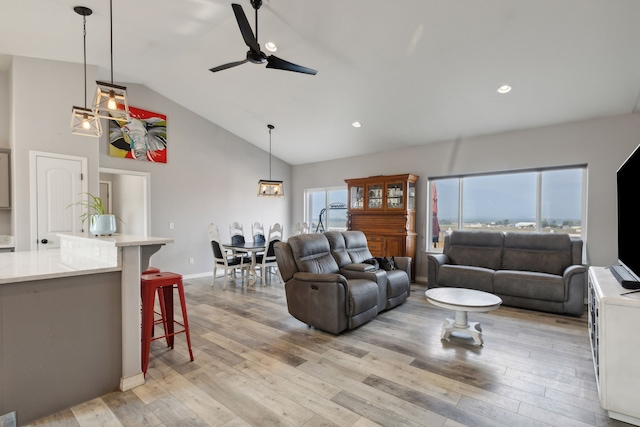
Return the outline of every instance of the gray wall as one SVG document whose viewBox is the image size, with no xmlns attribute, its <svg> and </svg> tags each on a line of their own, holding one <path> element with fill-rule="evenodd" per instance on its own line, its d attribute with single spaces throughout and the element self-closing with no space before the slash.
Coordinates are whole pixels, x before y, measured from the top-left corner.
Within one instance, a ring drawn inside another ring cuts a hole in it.
<svg viewBox="0 0 640 427">
<path fill-rule="evenodd" d="M 260 221 L 267 225 L 277 221 L 284 225 L 286 235 L 291 223 L 303 220 L 303 189 L 310 188 L 345 186 L 344 179 L 383 174 L 414 173 L 419 175 L 417 225 L 418 239 L 417 276 L 426 276 L 425 246 L 427 178 L 433 176 L 588 163 L 587 260 L 594 265 L 609 265 L 616 261 L 616 241 L 615 170 L 640 142 L 640 114 L 631 114 L 521 131 L 466 138 L 357 157 L 291 167 L 277 158 L 273 159 L 273 178 L 285 180 L 286 197 L 279 199 L 255 198 L 257 180 L 268 177 L 269 154 L 142 85 L 128 84 L 131 106 L 167 114 L 169 147 L 167 164 L 153 164 L 109 157 L 106 133 L 101 140 L 70 135 L 68 127 L 71 106 L 82 102 L 82 65 L 16 57 L 10 70 L 0 73 L 0 95 L 9 93 L 11 101 L 8 120 L 0 105 L 0 145 L 3 135 L 9 135 L 14 163 L 14 207 L 12 213 L 19 250 L 28 250 L 29 236 L 28 150 L 37 150 L 84 156 L 89 159 L 90 191 L 98 192 L 98 167 L 146 172 L 150 174 L 151 235 L 175 238 L 175 243 L 168 245 L 152 257 L 152 264 L 187 275 L 208 274 L 212 264 L 206 229 L 210 222 L 218 223 L 223 239 L 228 238 L 228 224 L 234 221 L 243 223 L 248 236 L 251 222 Z M 95 69 L 89 66 L 89 94 L 94 91 Z M 0 230 L 7 228 L 7 215 L 0 217 Z M 33 116 L 38 117 L 38 126 L 33 125 Z M 13 129 L 6 130 L 7 123 L 13 123 Z M 176 227 L 169 230 L 171 221 Z"/>
<path fill-rule="evenodd" d="M 274 157 L 272 165 L 272 177 L 285 180 L 286 197 L 278 199 L 257 198 L 257 181 L 269 175 L 269 153 L 232 134 L 142 85 L 127 84 L 131 106 L 166 114 L 168 127 L 168 164 L 154 164 L 109 156 L 107 132 L 99 139 L 72 135 L 69 130 L 71 106 L 83 104 L 83 66 L 78 64 L 19 57 L 14 57 L 10 70 L 0 74 L 9 87 L 1 90 L 13 92 L 11 106 L 14 116 L 11 140 L 13 147 L 15 204 L 12 213 L 18 250 L 30 250 L 29 150 L 33 150 L 87 157 L 89 165 L 89 191 L 98 194 L 99 167 L 145 172 L 150 174 L 150 235 L 175 238 L 175 243 L 167 245 L 152 257 L 151 262 L 164 270 L 187 275 L 210 274 L 213 263 L 207 232 L 209 223 L 214 222 L 219 226 L 223 241 L 229 238 L 228 225 L 234 221 L 243 223 L 246 235 L 250 234 L 250 223 L 260 221 L 267 227 L 278 221 L 287 229 L 290 223 L 291 199 L 290 193 L 291 166 Z M 91 99 L 95 86 L 96 68 L 88 66 L 88 92 Z M 264 126 L 265 145 L 268 141 L 267 122 L 250 125 Z M 169 222 L 174 222 L 175 229 L 169 230 Z M 11 121 L 3 117 L 0 124 Z M 194 258 L 194 264 L 189 264 L 189 258 Z M 0 136 L 8 133 L 1 129 Z"/>
<path fill-rule="evenodd" d="M 460 139 L 364 156 L 297 166 L 293 166 L 293 218 L 303 218 L 303 189 L 311 187 L 326 187 L 344 185 L 343 178 L 353 178 L 384 174 L 414 173 L 420 176 L 417 188 L 418 195 L 416 225 L 418 234 L 417 275 L 419 280 L 426 280 L 426 247 L 427 177 L 550 166 L 588 164 L 587 224 L 585 228 L 587 235 L 587 261 L 592 265 L 608 266 L 616 261 L 617 224 L 615 171 L 640 142 L 640 114 L 625 115 L 514 132 Z"/>
</svg>

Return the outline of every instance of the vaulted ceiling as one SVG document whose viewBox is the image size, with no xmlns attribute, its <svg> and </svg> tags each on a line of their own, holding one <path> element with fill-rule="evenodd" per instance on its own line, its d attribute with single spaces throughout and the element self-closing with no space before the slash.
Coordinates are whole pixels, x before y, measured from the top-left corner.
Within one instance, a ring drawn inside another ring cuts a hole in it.
<svg viewBox="0 0 640 427">
<path fill-rule="evenodd" d="M 142 84 L 263 149 L 268 151 L 268 124 L 274 124 L 272 154 L 294 165 L 441 141 L 633 112 L 638 108 L 640 86 L 640 0 L 321 0 L 265 0 L 258 14 L 258 40 L 267 56 L 272 54 L 263 47 L 268 40 L 278 44 L 276 56 L 319 71 L 315 76 L 272 69 L 249 63 L 215 73 L 208 70 L 215 66 L 244 59 L 247 51 L 229 0 L 113 0 L 113 81 Z M 82 20 L 72 9 L 79 4 L 94 10 L 87 20 L 87 63 L 99 66 L 101 79 L 110 79 L 109 0 L 0 0 L 0 54 L 25 56 L 82 63 Z M 241 4 L 255 33 L 254 11 L 249 0 L 234 0 Z M 496 91 L 503 84 L 512 85 L 512 92 L 502 95 Z M 354 120 L 363 123 L 359 129 L 352 126 Z"/>
</svg>

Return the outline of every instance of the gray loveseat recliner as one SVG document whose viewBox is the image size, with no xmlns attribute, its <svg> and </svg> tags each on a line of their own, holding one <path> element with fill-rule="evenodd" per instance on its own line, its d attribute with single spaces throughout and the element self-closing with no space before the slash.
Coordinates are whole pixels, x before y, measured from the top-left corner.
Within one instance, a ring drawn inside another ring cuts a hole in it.
<svg viewBox="0 0 640 427">
<path fill-rule="evenodd" d="M 445 237 L 443 254 L 428 254 L 428 287 L 460 287 L 480 290 L 492 293 L 501 297 L 505 305 L 556 313 L 579 315 L 583 313 L 587 269 L 582 263 L 582 240 L 572 239 L 567 234 L 472 231 L 456 231 Z"/>
<path fill-rule="evenodd" d="M 325 331 L 337 334 L 347 329 L 353 329 L 371 320 L 381 311 L 398 305 L 405 301 L 409 295 L 410 257 L 394 258 L 399 269 L 391 271 L 382 270 L 362 261 L 372 258 L 367 246 L 365 235 L 357 230 L 345 232 L 329 232 L 322 234 L 304 234 L 291 237 L 287 242 L 279 242 L 274 245 L 277 264 L 285 286 L 286 297 L 289 313 L 299 320 L 309 325 Z"/>
</svg>

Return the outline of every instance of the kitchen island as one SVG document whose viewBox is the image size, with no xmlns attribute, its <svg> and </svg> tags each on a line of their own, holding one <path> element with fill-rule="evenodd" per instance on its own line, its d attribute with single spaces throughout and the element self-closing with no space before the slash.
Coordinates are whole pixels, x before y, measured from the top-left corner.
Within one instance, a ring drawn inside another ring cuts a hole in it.
<svg viewBox="0 0 640 427">
<path fill-rule="evenodd" d="M 0 253 L 0 414 L 16 411 L 19 425 L 119 389 L 124 391 L 144 383 L 140 365 L 140 274 L 148 265 L 151 255 L 173 239 L 144 236 L 117 235 L 97 238 L 81 234 L 60 234 L 61 249 L 24 252 Z"/>
</svg>

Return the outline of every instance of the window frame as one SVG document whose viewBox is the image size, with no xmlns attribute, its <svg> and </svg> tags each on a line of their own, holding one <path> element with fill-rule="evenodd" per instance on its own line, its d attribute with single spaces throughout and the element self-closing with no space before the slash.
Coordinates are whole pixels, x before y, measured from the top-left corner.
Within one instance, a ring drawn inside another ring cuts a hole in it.
<svg viewBox="0 0 640 427">
<path fill-rule="evenodd" d="M 309 197 L 311 193 L 325 192 L 325 208 L 329 207 L 329 193 L 335 191 L 344 191 L 345 197 L 345 217 L 348 206 L 348 187 L 346 186 L 323 187 L 306 189 L 304 191 L 304 207 L 303 209 L 304 221 L 309 223 L 309 233 L 315 233 L 319 225 L 313 222 L 319 218 L 309 218 L 310 211 L 309 202 Z M 346 218 L 344 228 L 331 228 L 329 225 L 329 221 L 330 209 L 327 209 L 325 220 L 327 227 L 324 231 L 335 230 L 346 231 L 347 227 Z"/>
<path fill-rule="evenodd" d="M 536 173 L 536 221 L 535 232 L 542 232 L 543 214 L 542 200 L 543 174 L 547 172 L 566 170 L 581 170 L 582 174 L 581 181 L 580 234 L 586 248 L 587 232 L 587 206 L 588 164 L 571 165 L 511 170 L 457 175 L 428 177 L 427 182 L 427 187 L 426 222 L 427 226 L 425 243 L 427 252 L 442 252 L 442 248 L 436 249 L 432 248 L 433 236 L 432 193 L 432 183 L 441 180 L 458 179 L 458 205 L 457 226 L 456 230 L 464 229 L 464 220 L 463 216 L 464 208 L 464 178 L 469 178 L 485 176 L 494 176 L 527 173 Z"/>
</svg>

